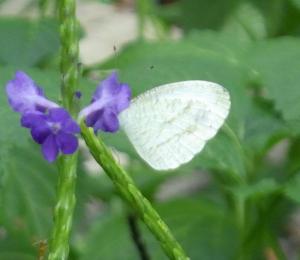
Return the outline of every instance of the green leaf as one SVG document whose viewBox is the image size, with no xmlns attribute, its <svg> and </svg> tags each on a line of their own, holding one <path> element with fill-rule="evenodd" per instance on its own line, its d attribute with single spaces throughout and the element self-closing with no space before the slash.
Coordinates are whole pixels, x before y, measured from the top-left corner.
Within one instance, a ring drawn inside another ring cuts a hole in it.
<svg viewBox="0 0 300 260">
<path fill-rule="evenodd" d="M 274 101 L 276 110 L 282 113 L 283 118 L 294 132 L 299 133 L 300 131 L 300 90 L 299 86 L 300 78 L 299 70 L 300 64 L 300 48 L 299 50 L 300 39 L 289 37 L 283 37 L 278 39 L 259 42 L 249 51 L 249 63 L 257 73 L 263 88 L 262 92 L 264 97 Z"/>
<path fill-rule="evenodd" d="M 296 8 L 300 9 L 300 0 L 290 0 L 290 1 Z"/>
<path fill-rule="evenodd" d="M 80 257 L 81 260 L 99 259 L 114 260 L 118 259 L 131 260 L 138 260 L 139 258 L 137 252 L 133 243 L 131 239 L 126 219 L 125 217 L 110 215 L 99 217 L 91 226 L 88 234 L 81 249 L 82 253 Z"/>
<path fill-rule="evenodd" d="M 50 164 L 43 160 L 38 147 L 35 145 L 24 146 L 24 147 L 16 145 L 1 153 L 2 175 L 1 199 L 3 211 L 1 216 L 5 225 L 13 230 L 20 230 L 25 233 L 30 234 L 32 239 L 46 239 L 50 229 L 52 221 L 52 207 L 54 204 L 56 174 L 57 170 Z"/>
<path fill-rule="evenodd" d="M 0 258 L 1 260 L 14 259 L 31 260 L 37 259 L 36 258 L 36 256 L 28 254 L 29 253 L 25 253 L 12 251 L 6 252 L 8 251 L 2 251 L 4 252 L 0 252 Z"/>
<path fill-rule="evenodd" d="M 238 246 L 238 237 L 237 230 L 230 216 L 226 214 L 226 210 L 220 206 L 210 201 L 191 199 L 178 199 L 158 206 L 158 211 L 162 217 L 166 222 L 191 259 L 216 259 L 220 260 L 225 259 L 234 259 Z M 148 247 L 153 259 L 167 259 L 162 253 L 158 246 L 150 236 L 147 240 Z M 229 235 L 232 239 L 226 239 Z"/>
<path fill-rule="evenodd" d="M 157 11 L 158 15 L 167 22 L 181 26 L 185 32 L 195 29 L 210 29 L 223 31 L 230 35 L 235 39 L 241 39 L 256 40 L 261 39 L 278 34 L 282 28 L 282 24 L 286 23 L 287 16 L 285 14 L 287 4 L 285 0 L 269 0 L 268 2 L 257 0 L 233 0 L 225 2 L 220 0 L 207 1 L 203 0 L 191 0 L 187 1 L 181 0 L 181 1 L 168 5 Z"/>
<path fill-rule="evenodd" d="M 253 40 L 262 39 L 267 37 L 267 31 L 264 14 L 259 9 L 253 2 L 249 1 L 240 1 L 240 2 L 236 9 L 231 14 L 226 21 L 223 26 L 223 31 L 228 34 L 235 35 L 236 38 L 240 38 L 244 39 Z"/>
<path fill-rule="evenodd" d="M 300 203 L 300 174 L 298 174 L 288 182 L 285 186 L 285 193 L 287 197 L 297 203 Z"/>
<path fill-rule="evenodd" d="M 300 159 L 299 161 L 300 155 L 300 138 L 295 138 L 297 139 L 292 139 L 288 153 L 288 167 L 287 171 L 292 174 L 293 174 L 299 171 L 300 169 Z"/>
<path fill-rule="evenodd" d="M 253 184 L 246 184 L 232 189 L 233 193 L 240 198 L 244 200 L 251 199 L 251 198 L 260 199 L 264 197 L 266 197 L 273 193 L 275 193 L 281 191 L 281 186 L 274 181 L 276 180 L 267 178 L 266 179 L 262 179 L 258 182 Z"/>
<path fill-rule="evenodd" d="M 1 227 L 2 235 L 1 234 L 0 247 L 0 260 L 15 259 L 34 260 L 36 259 L 38 254 L 37 251 L 37 246 L 35 249 L 34 247 L 30 237 L 27 235 L 21 232 L 8 232 L 6 228 L 7 227 Z"/>
<path fill-rule="evenodd" d="M 209 54 L 213 56 L 217 56 L 222 57 L 235 64 L 242 67 L 245 66 L 242 61 L 242 58 L 245 54 L 252 43 L 245 39 L 238 37 L 232 37 L 232 35 L 224 32 L 219 33 L 209 30 L 194 30 L 185 37 L 186 41 L 193 43 L 191 44 L 196 44 L 198 48 L 205 50 Z"/>
<path fill-rule="evenodd" d="M 182 27 L 186 31 L 193 29 L 218 29 L 221 27 L 228 16 L 235 8 L 239 0 L 232 0 L 225 2 L 221 0 L 214 0 L 210 1 L 200 0 L 192 0 L 186 1 L 182 0 L 177 4 L 178 10 L 178 14 L 176 17 L 175 23 Z"/>
<path fill-rule="evenodd" d="M 197 157 L 192 161 L 192 165 L 195 167 L 222 172 L 231 173 L 234 179 L 238 176 L 245 176 L 246 172 L 246 166 L 244 160 L 244 156 L 243 152 L 237 144 L 222 130 L 215 138 L 209 141 L 201 154 L 197 155 Z"/>
<path fill-rule="evenodd" d="M 237 230 L 231 219 L 220 206 L 208 201 L 191 199 L 182 199 L 157 205 L 158 212 L 167 223 L 176 237 L 182 245 L 191 259 L 216 259 L 220 260 L 227 259 L 234 259 L 235 254 L 238 247 L 237 236 Z M 131 238 L 126 217 L 117 215 L 113 216 L 108 216 L 100 218 L 90 227 L 90 231 L 85 242 L 80 259 L 94 259 L 101 258 L 109 260 L 120 259 L 134 260 L 139 258 Z M 162 260 L 167 259 L 157 242 L 145 227 L 139 222 L 140 229 L 147 249 L 152 259 L 158 259 Z M 118 250 L 114 249 L 118 244 Z M 232 239 L 227 239 L 229 235 Z"/>
<path fill-rule="evenodd" d="M 286 5 L 284 9 L 281 10 L 283 15 L 284 15 L 284 19 L 281 23 L 281 27 L 280 30 L 279 35 L 284 35 L 297 36 L 297 38 L 300 34 L 299 26 L 300 12 L 299 5 L 295 2 L 300 2 L 297 0 L 292 0 L 288 1 L 285 1 Z"/>
<path fill-rule="evenodd" d="M 267 2 L 262 1 L 258 0 L 253 0 L 251 1 L 240 1 L 237 7 L 230 15 L 227 20 L 224 24 L 223 30 L 227 33 L 231 34 L 235 38 L 243 38 L 251 40 L 257 40 L 262 39 L 278 34 L 281 28 L 282 23 L 284 23 L 284 12 L 281 10 L 285 10 L 286 4 L 286 0 L 271 0 Z"/>
<path fill-rule="evenodd" d="M 257 155 L 264 156 L 271 147 L 284 137 L 289 136 L 289 132 L 285 122 L 278 113 L 275 112 L 273 106 L 267 102 L 258 99 L 252 101 L 251 108 L 245 119 L 245 129 L 244 142 L 245 146 Z M 268 131 L 265 130 L 268 129 Z"/>
<path fill-rule="evenodd" d="M 59 47 L 59 43 L 58 24 L 53 20 L 48 19 L 38 20 L 31 20 L 20 18 L 1 18 L 0 21 L 0 64 L 5 65 L 32 66 L 37 65 L 47 58 L 52 57 L 58 53 Z"/>
</svg>

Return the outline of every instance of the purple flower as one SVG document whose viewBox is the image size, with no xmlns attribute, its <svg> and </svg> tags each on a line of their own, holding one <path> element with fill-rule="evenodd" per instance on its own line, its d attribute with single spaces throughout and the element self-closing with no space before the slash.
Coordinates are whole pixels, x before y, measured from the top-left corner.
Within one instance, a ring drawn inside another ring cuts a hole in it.
<svg viewBox="0 0 300 260">
<path fill-rule="evenodd" d="M 75 152 L 78 146 L 78 141 L 74 134 L 79 133 L 80 129 L 76 122 L 74 121 L 66 110 L 62 108 L 51 108 L 48 114 L 38 113 L 27 113 L 22 116 L 21 121 L 22 126 L 31 129 L 31 134 L 33 139 L 38 143 L 42 145 L 42 152 L 46 160 L 50 162 L 54 161 L 57 157 L 60 151 L 64 154 L 71 154 Z"/>
<path fill-rule="evenodd" d="M 78 140 L 74 134 L 79 133 L 80 129 L 76 122 L 71 117 L 67 111 L 60 107 L 55 103 L 47 99 L 44 95 L 42 89 L 38 87 L 30 77 L 23 72 L 19 71 L 15 73 L 15 78 L 7 83 L 6 88 L 9 103 L 14 111 L 21 113 L 21 126 L 31 129 L 31 133 L 33 140 L 42 145 L 42 152 L 46 160 L 50 162 L 54 161 L 57 157 L 60 151 L 64 154 L 71 154 L 75 152 L 78 146 Z"/>
<path fill-rule="evenodd" d="M 95 132 L 101 130 L 107 132 L 116 132 L 119 128 L 118 114 L 129 106 L 131 95 L 131 91 L 128 85 L 118 82 L 117 75 L 114 71 L 110 76 L 101 82 L 98 86 L 92 97 L 91 104 L 82 110 L 79 115 L 79 119 L 85 118 L 87 126 L 93 127 Z"/>
<path fill-rule="evenodd" d="M 8 98 L 9 103 L 13 110 L 22 114 L 30 112 L 30 113 L 35 112 L 45 112 L 49 109 L 59 107 L 57 104 L 47 99 L 44 95 L 42 89 L 38 87 L 35 83 L 28 75 L 20 71 L 16 71 L 15 78 L 8 82 L 6 86 L 6 91 Z"/>
</svg>

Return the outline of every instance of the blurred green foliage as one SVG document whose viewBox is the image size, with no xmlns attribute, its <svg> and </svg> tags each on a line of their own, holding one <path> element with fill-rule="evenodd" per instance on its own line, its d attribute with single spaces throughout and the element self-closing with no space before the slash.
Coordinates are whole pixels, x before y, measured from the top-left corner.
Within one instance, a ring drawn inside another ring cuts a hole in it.
<svg viewBox="0 0 300 260">
<path fill-rule="evenodd" d="M 56 54 L 59 48 L 58 26 L 54 19 L 42 19 L 39 21 L 31 21 L 20 18 L 0 18 L 0 32 L 1 30 L 0 46 L 1 50 L 0 55 L 0 63 L 4 65 L 26 66 L 33 66 L 39 64 Z"/>
<path fill-rule="evenodd" d="M 106 61 L 90 67 L 83 66 L 84 75 L 80 85 L 83 95 L 82 103 L 86 105 L 97 83 L 90 75 L 103 78 L 108 70 L 119 69 L 121 80 L 130 84 L 135 96 L 155 86 L 169 82 L 197 79 L 213 81 L 221 84 L 229 90 L 232 100 L 232 108 L 227 123 L 232 131 L 225 127 L 219 133 L 192 162 L 172 172 L 156 173 L 140 160 L 124 133 L 102 134 L 107 144 L 127 154 L 129 162 L 126 166 L 141 189 L 154 204 L 192 259 L 263 259 L 270 250 L 281 259 L 289 259 L 289 255 L 284 258 L 278 239 L 290 240 L 286 232 L 292 213 L 296 211 L 300 201 L 300 148 L 300 72 L 300 1 L 296 0 L 241 0 L 221 1 L 183 0 L 162 6 L 153 1 L 139 14 L 168 28 L 176 26 L 182 29 L 183 37 L 176 41 L 170 39 L 168 29 L 162 41 L 148 42 L 140 38 L 124 47 L 117 55 Z M 16 69 L 24 69 L 45 91 L 47 96 L 58 101 L 59 85 L 58 63 L 59 47 L 58 27 L 55 19 L 32 19 L 14 18 L 0 18 L 0 84 L 3 90 L 0 101 L 0 259 L 36 259 L 39 249 L 39 241 L 48 239 L 52 223 L 52 209 L 54 205 L 57 168 L 44 162 L 37 146 L 32 142 L 26 129 L 19 127 L 18 115 L 12 112 L 7 104 L 4 88 L 6 82 L 12 78 Z M 140 259 L 131 238 L 127 218 L 131 211 L 120 202 L 112 185 L 104 174 L 92 174 L 86 167 L 88 157 L 82 148 L 78 175 L 77 194 L 77 206 L 71 243 L 71 259 Z M 185 194 L 179 193 L 163 202 L 157 198 L 166 188 L 165 184 L 189 180 L 192 173 L 200 180 L 210 177 L 209 183 Z M 152 259 L 165 259 L 157 243 L 142 224 L 138 222 L 145 245 Z M 281 159 L 269 159 L 277 144 L 288 143 L 279 150 Z"/>
</svg>

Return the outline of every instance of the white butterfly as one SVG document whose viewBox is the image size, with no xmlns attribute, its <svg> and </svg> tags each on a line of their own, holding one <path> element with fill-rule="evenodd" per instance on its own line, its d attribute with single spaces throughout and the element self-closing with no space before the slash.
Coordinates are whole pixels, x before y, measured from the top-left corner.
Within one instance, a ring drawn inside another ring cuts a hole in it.
<svg viewBox="0 0 300 260">
<path fill-rule="evenodd" d="M 132 100 L 131 105 L 119 115 L 120 123 L 139 155 L 151 166 L 155 169 L 162 170 L 173 169 L 189 161 L 198 153 L 203 149 L 207 141 L 216 135 L 228 115 L 230 107 L 230 97 L 228 91 L 218 84 L 206 81 L 183 81 L 181 82 L 171 83 L 154 88 L 140 95 L 136 98 Z"/>
</svg>

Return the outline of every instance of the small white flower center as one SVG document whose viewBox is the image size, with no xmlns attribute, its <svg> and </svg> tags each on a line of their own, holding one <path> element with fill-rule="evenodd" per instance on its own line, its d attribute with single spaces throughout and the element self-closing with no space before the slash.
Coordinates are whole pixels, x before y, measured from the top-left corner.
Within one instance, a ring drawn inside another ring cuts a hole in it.
<svg viewBox="0 0 300 260">
<path fill-rule="evenodd" d="M 50 123 L 50 126 L 53 133 L 56 134 L 61 128 L 61 124 L 59 123 Z"/>
</svg>

